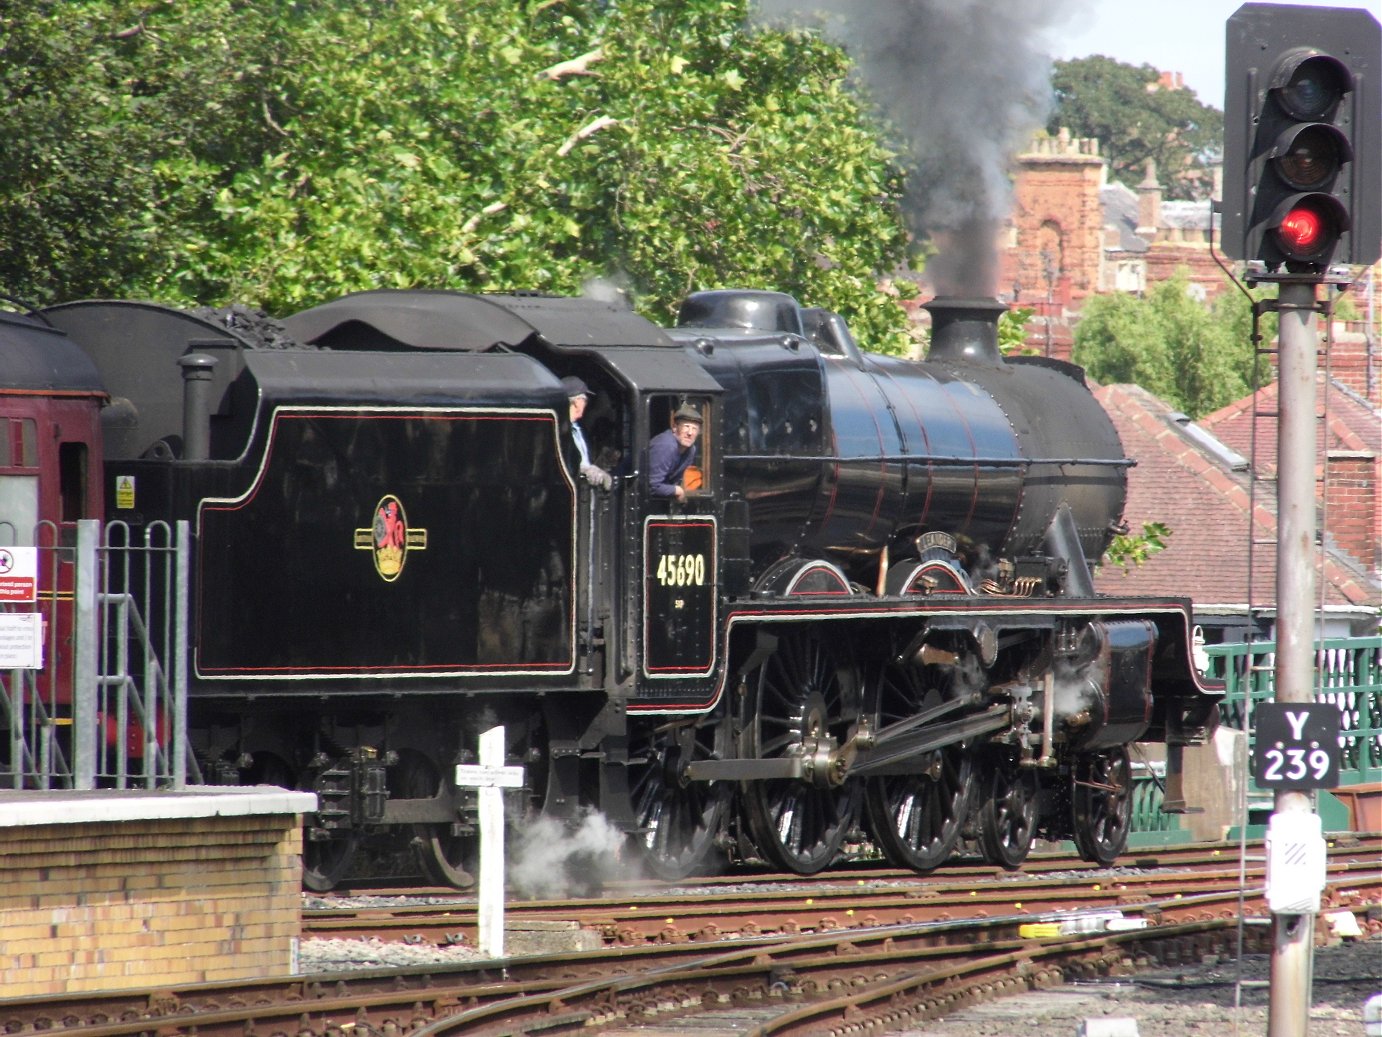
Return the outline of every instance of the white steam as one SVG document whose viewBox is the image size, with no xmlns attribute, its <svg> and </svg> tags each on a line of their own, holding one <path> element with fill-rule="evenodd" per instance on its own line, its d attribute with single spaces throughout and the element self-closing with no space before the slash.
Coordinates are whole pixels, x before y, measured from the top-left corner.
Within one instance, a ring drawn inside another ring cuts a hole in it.
<svg viewBox="0 0 1382 1037">
<path fill-rule="evenodd" d="M 545 816 L 530 817 L 514 825 L 507 878 L 515 894 L 532 899 L 548 899 L 597 894 L 608 880 L 620 876 L 624 868 L 619 854 L 625 843 L 625 835 L 612 826 L 602 814 L 587 811 L 574 827 L 565 822 Z"/>
</svg>

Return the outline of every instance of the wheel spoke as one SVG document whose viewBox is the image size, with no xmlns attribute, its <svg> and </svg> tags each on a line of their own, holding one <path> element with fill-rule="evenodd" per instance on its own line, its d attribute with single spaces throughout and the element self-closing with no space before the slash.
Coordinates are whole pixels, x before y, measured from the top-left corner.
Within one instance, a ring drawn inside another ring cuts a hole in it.
<svg viewBox="0 0 1382 1037">
<path fill-rule="evenodd" d="M 933 870 L 948 859 L 958 844 L 968 816 L 973 769 L 968 747 L 956 742 L 918 760 L 919 773 L 869 778 L 866 783 L 865 801 L 873 840 L 892 864 L 925 873 Z M 871 709 L 880 730 L 941 702 L 953 680 L 949 670 L 934 666 L 917 667 L 895 662 L 885 665 L 874 680 Z"/>
<path fill-rule="evenodd" d="M 1101 752 L 1083 755 L 1077 762 L 1071 791 L 1073 832 L 1077 850 L 1084 859 L 1108 867 L 1126 848 L 1132 809 L 1131 786 L 1131 765 L 1126 746 L 1118 746 Z"/>
<path fill-rule="evenodd" d="M 995 759 L 985 765 L 984 800 L 979 807 L 979 842 L 987 861 L 1015 870 L 1027 857 L 1035 837 L 1038 801 L 1038 788 L 1035 773 L 1008 759 Z"/>
</svg>

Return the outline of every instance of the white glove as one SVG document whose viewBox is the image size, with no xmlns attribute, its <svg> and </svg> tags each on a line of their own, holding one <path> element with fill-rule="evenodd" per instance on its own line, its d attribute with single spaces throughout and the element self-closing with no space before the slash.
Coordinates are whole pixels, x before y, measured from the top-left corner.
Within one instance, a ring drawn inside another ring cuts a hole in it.
<svg viewBox="0 0 1382 1037">
<path fill-rule="evenodd" d="M 603 469 L 592 464 L 581 466 L 580 470 L 582 475 L 591 486 L 608 491 L 612 486 L 612 476 Z"/>
</svg>

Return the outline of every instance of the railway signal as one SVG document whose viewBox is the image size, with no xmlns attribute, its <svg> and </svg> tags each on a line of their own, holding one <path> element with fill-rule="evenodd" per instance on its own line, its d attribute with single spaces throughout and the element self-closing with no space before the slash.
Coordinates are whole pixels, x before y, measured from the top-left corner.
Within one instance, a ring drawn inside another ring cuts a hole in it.
<svg viewBox="0 0 1382 1037">
<path fill-rule="evenodd" d="M 1247 3 L 1227 21 L 1222 249 L 1229 257 L 1264 263 L 1268 271 L 1322 276 L 1333 263 L 1363 265 L 1376 261 L 1382 248 L 1382 26 L 1365 10 Z"/>
</svg>

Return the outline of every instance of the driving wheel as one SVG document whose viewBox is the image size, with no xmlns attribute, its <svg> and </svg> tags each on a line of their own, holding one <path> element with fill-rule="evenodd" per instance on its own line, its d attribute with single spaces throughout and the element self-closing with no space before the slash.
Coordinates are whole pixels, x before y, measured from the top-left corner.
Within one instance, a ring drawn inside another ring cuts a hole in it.
<svg viewBox="0 0 1382 1037">
<path fill-rule="evenodd" d="M 845 649 L 829 642 L 818 631 L 797 631 L 782 637 L 775 651 L 749 677 L 742 724 L 742 750 L 745 757 L 768 760 L 813 753 L 822 744 L 842 745 L 859 720 L 858 674 Z M 822 780 L 783 778 L 741 782 L 740 799 L 750 836 L 765 859 L 776 866 L 802 875 L 818 873 L 835 858 L 848 832 L 854 827 L 860 810 L 861 784 L 850 779 L 836 786 Z"/>
<path fill-rule="evenodd" d="M 875 842 L 891 864 L 924 873 L 935 869 L 949 858 L 961 837 L 969 812 L 972 793 L 973 763 L 965 744 L 959 742 L 921 754 L 916 773 L 872 776 L 865 781 L 865 802 L 870 831 Z M 877 731 L 941 704 L 954 670 L 932 665 L 913 667 L 890 662 L 882 671 L 876 690 Z"/>
<path fill-rule="evenodd" d="M 630 791 L 639 827 L 630 836 L 630 843 L 653 875 L 664 880 L 676 880 L 692 875 L 718 872 L 721 862 L 717 841 L 728 814 L 733 788 L 727 781 L 692 781 L 686 778 L 686 766 L 694 761 L 720 759 L 727 755 L 730 731 L 722 709 L 693 721 L 660 719 L 631 725 L 629 761 Z"/>
</svg>

